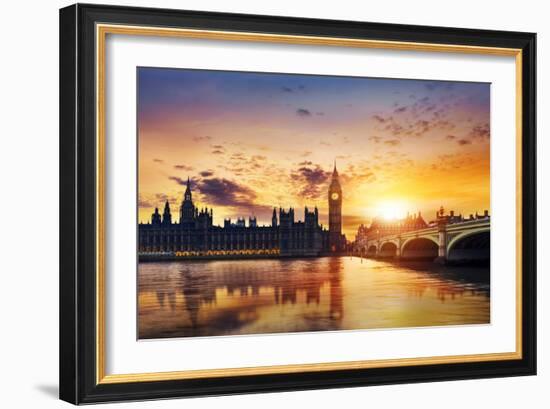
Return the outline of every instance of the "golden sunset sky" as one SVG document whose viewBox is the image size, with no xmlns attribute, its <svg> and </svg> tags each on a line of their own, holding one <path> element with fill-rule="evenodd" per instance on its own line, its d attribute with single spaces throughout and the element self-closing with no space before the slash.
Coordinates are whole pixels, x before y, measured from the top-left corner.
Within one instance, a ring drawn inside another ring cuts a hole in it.
<svg viewBox="0 0 550 409">
<path fill-rule="evenodd" d="M 270 224 L 273 207 L 296 208 L 296 219 L 303 219 L 303 206 L 319 207 L 321 223 L 327 225 L 327 192 L 334 161 L 337 165 L 343 190 L 343 230 L 351 241 L 360 223 L 368 224 L 374 216 L 399 217 L 421 211 L 426 221 L 432 220 L 439 206 L 466 215 L 490 208 L 490 83 L 474 83 L 237 72 L 176 69 L 138 68 L 139 221 L 147 222 L 155 207 L 162 209 L 166 200 L 170 202 L 173 218 L 177 220 L 186 180 L 191 179 L 195 206 L 214 208 L 214 224 L 223 224 L 223 219 L 256 216 L 259 224 Z"/>
</svg>

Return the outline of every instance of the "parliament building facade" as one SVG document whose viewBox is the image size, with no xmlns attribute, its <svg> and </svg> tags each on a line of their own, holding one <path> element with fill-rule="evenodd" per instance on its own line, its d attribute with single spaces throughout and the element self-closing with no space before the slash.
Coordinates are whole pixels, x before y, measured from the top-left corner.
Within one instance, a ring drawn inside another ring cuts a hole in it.
<svg viewBox="0 0 550 409">
<path fill-rule="evenodd" d="M 314 256 L 341 253 L 345 250 L 346 240 L 342 232 L 342 192 L 338 178 L 338 173 L 335 165 L 328 194 L 329 208 L 329 230 L 324 229 L 319 223 L 319 213 L 316 206 L 313 211 L 304 208 L 304 221 L 295 221 L 295 209 L 273 209 L 271 225 L 258 225 L 255 217 L 249 217 L 247 224 L 244 218 L 240 218 L 234 223 L 229 219 L 225 219 L 223 226 L 213 225 L 213 208 L 200 209 L 194 205 L 189 178 L 179 212 L 179 220 L 173 221 L 169 203 L 166 201 L 162 215 L 156 207 L 149 223 L 140 223 L 138 227 L 139 253 L 140 259 L 163 257 L 244 257 L 248 256 L 287 257 Z"/>
</svg>

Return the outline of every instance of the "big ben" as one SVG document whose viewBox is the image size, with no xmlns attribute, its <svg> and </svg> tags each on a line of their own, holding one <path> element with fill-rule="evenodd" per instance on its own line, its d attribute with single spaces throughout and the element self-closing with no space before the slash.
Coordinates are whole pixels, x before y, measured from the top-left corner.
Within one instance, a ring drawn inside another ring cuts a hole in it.
<svg viewBox="0 0 550 409">
<path fill-rule="evenodd" d="M 328 193 L 329 215 L 329 247 L 331 252 L 338 252 L 343 251 L 342 228 L 342 191 L 339 180 L 338 172 L 335 163 L 331 181 Z"/>
</svg>

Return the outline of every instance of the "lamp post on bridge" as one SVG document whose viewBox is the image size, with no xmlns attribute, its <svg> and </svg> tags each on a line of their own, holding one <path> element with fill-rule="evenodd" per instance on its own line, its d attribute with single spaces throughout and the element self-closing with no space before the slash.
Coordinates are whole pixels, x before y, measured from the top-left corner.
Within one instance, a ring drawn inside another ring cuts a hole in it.
<svg viewBox="0 0 550 409">
<path fill-rule="evenodd" d="M 399 234 L 397 242 L 395 258 L 396 260 L 400 260 L 402 255 L 402 241 L 401 234 Z"/>
<path fill-rule="evenodd" d="M 433 261 L 436 263 L 445 264 L 447 260 L 447 234 L 446 227 L 448 220 L 447 216 L 444 215 L 444 209 L 442 205 L 440 209 L 436 214 L 437 218 L 438 236 L 438 257 Z"/>
</svg>

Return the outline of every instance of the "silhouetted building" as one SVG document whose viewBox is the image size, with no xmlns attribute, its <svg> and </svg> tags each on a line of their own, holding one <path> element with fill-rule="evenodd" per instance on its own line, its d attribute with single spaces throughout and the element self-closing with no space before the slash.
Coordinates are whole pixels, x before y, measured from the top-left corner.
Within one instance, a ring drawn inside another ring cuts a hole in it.
<svg viewBox="0 0 550 409">
<path fill-rule="evenodd" d="M 181 205 L 179 222 L 172 222 L 172 218 L 169 203 L 165 203 L 162 218 L 157 207 L 151 217 L 151 223 L 139 223 L 139 254 L 158 253 L 181 253 L 192 256 L 254 256 L 258 255 L 275 256 L 318 256 L 329 251 L 329 232 L 319 224 L 319 213 L 316 206 L 312 211 L 305 207 L 303 221 L 295 221 L 295 210 L 291 208 L 287 210 L 280 208 L 277 215 L 277 209 L 273 209 L 271 225 L 259 226 L 255 217 L 249 217 L 248 226 L 244 218 L 238 218 L 235 224 L 225 218 L 223 226 L 213 226 L 213 209 L 204 208 L 198 209 L 193 202 L 189 178 Z M 329 220 L 332 220 L 333 232 L 341 231 L 341 198 L 340 196 L 337 211 L 332 208 Z M 332 243 L 339 250 L 343 248 L 341 243 L 345 243 L 345 237 L 340 232 L 339 236 L 333 236 Z"/>
<path fill-rule="evenodd" d="M 342 190 L 340 185 L 338 173 L 335 162 L 331 182 L 328 193 L 329 221 L 329 250 L 333 253 L 341 252 L 345 250 L 346 240 L 344 235 L 342 235 Z"/>
<path fill-rule="evenodd" d="M 430 222 L 430 226 L 437 225 L 442 222 L 446 224 L 452 224 L 485 219 L 490 219 L 489 210 L 484 210 L 483 214 L 478 214 L 476 211 L 475 215 L 470 213 L 468 217 L 465 217 L 461 214 L 456 215 L 452 209 L 447 216 L 447 214 L 445 214 L 445 210 L 442 205 L 436 213 L 436 218 Z"/>
<path fill-rule="evenodd" d="M 428 223 L 423 218 L 420 213 L 412 215 L 407 214 L 406 218 L 394 220 L 388 220 L 378 217 L 374 218 L 372 222 L 368 227 L 362 224 L 358 228 L 356 236 L 356 243 L 404 233 L 424 229 L 430 227 L 435 227 L 442 223 L 446 225 L 491 218 L 487 209 L 483 214 L 470 214 L 467 219 L 461 214 L 456 215 L 452 209 L 447 215 L 442 206 L 436 213 L 436 218 Z"/>
<path fill-rule="evenodd" d="M 406 218 L 393 220 L 387 220 L 376 216 L 368 227 L 362 224 L 359 227 L 356 236 L 356 241 L 367 239 L 374 239 L 381 237 L 403 233 L 410 231 L 419 230 L 428 227 L 420 212 L 417 214 L 411 215 L 407 214 Z"/>
</svg>

